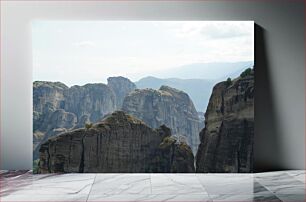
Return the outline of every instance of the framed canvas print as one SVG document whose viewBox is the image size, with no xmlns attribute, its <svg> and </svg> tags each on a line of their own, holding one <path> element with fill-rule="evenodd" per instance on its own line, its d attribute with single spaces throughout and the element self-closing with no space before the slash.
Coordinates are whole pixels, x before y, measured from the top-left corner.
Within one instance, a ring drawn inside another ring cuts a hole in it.
<svg viewBox="0 0 306 202">
<path fill-rule="evenodd" d="M 33 67 L 33 159 L 34 173 L 211 173 L 244 173 L 253 172 L 254 108 L 254 21 L 36 21 L 32 23 Z"/>
</svg>

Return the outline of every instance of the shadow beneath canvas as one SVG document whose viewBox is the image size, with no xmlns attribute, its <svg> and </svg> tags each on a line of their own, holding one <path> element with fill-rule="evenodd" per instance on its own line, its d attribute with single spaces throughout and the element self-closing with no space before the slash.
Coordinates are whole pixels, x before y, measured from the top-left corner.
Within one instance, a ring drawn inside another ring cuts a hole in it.
<svg viewBox="0 0 306 202">
<path fill-rule="evenodd" d="M 275 98 L 273 92 L 273 88 L 271 78 L 271 73 L 269 65 L 269 60 L 266 49 L 266 30 L 259 25 L 255 24 L 255 93 L 255 125 L 254 148 L 254 172 L 260 172 L 281 170 L 285 169 L 280 166 L 279 159 L 282 159 L 281 147 L 280 142 L 280 133 L 278 125 L 278 118 L 276 113 L 275 102 Z"/>
</svg>

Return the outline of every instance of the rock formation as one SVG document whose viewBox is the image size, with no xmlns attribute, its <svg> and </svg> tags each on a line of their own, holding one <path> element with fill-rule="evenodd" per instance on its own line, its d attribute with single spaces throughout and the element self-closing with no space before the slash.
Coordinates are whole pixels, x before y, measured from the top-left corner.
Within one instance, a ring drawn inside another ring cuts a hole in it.
<svg viewBox="0 0 306 202">
<path fill-rule="evenodd" d="M 243 74 L 233 81 L 229 80 L 218 84 L 214 86 L 205 115 L 205 127 L 200 134 L 201 143 L 196 156 L 196 172 L 252 172 L 253 168 L 253 146 L 254 124 L 254 71 L 249 69 L 248 73 Z"/>
<path fill-rule="evenodd" d="M 172 134 L 176 136 L 181 139 L 184 137 L 195 153 L 198 147 L 199 141 L 200 121 L 196 110 L 191 100 L 188 95 L 184 92 L 167 86 L 162 86 L 159 90 L 147 89 L 137 89 L 126 96 L 123 103 L 122 110 L 142 120 L 151 127 L 155 128 L 163 124 L 170 128 L 171 128 Z"/>
<path fill-rule="evenodd" d="M 39 173 L 68 172 L 110 172 L 114 173 L 131 172 L 135 173 L 154 172 L 194 172 L 194 158 L 190 148 L 185 142 L 179 142 L 171 137 L 171 130 L 164 125 L 156 129 L 152 129 L 139 120 L 121 111 L 117 111 L 107 116 L 100 122 L 87 129 L 78 129 L 63 133 L 58 136 L 51 138 L 40 147 L 40 152 Z"/>
<path fill-rule="evenodd" d="M 65 84 L 58 82 L 37 81 L 33 83 L 33 111 L 37 113 L 44 113 L 45 110 L 50 109 L 57 109 L 61 108 L 61 103 L 64 98 L 64 91 L 68 89 L 68 88 Z"/>
<path fill-rule="evenodd" d="M 136 89 L 136 85 L 128 79 L 120 76 L 118 77 L 110 77 L 107 79 L 108 83 L 106 84 L 114 91 L 116 98 L 116 109 L 121 109 L 123 102 L 124 99 L 126 95 L 135 89 Z"/>
<path fill-rule="evenodd" d="M 172 87 L 173 88 L 179 89 L 187 93 L 192 100 L 197 111 L 201 111 L 206 108 L 208 103 L 210 94 L 211 94 L 211 90 L 214 84 L 214 82 L 210 80 L 206 79 L 192 79 L 170 78 L 158 78 L 150 76 L 143 78 L 136 82 L 135 83 L 138 89 L 151 88 L 157 90 L 163 85 Z M 189 68 L 184 69 L 189 72 Z M 199 88 L 201 92 L 199 94 Z M 176 73 L 172 74 L 175 75 Z"/>
<path fill-rule="evenodd" d="M 90 122 L 96 122 L 102 119 L 106 115 L 116 110 L 116 97 L 113 90 L 104 84 L 87 84 L 83 86 L 73 86 L 69 88 L 65 85 L 59 82 L 52 82 L 38 81 L 33 83 L 33 133 L 34 131 L 33 140 L 34 160 L 38 158 L 38 152 L 41 142 L 45 141 L 50 137 L 72 129 L 84 127 L 85 123 Z"/>
<path fill-rule="evenodd" d="M 57 126 L 52 127 L 48 119 L 55 116 L 56 115 L 52 115 L 55 111 L 61 107 L 62 101 L 64 98 L 64 91 L 69 88 L 64 84 L 59 82 L 53 82 L 37 81 L 33 83 L 33 131 L 34 133 L 33 138 L 33 142 L 34 158 L 38 158 L 38 152 L 37 150 L 40 143 L 42 141 L 46 138 L 46 134 L 47 130 L 53 130 Z M 56 125 L 60 125 L 58 119 Z M 59 115 L 59 112 L 54 113 Z"/>
<path fill-rule="evenodd" d="M 116 108 L 116 97 L 111 89 L 107 85 L 103 84 L 87 84 L 83 86 L 73 86 L 65 91 L 64 95 L 65 99 L 63 102 L 63 110 L 74 113 L 80 120 L 82 116 L 88 116 L 90 122 L 96 122 L 102 119 L 103 116 L 114 111 Z"/>
</svg>

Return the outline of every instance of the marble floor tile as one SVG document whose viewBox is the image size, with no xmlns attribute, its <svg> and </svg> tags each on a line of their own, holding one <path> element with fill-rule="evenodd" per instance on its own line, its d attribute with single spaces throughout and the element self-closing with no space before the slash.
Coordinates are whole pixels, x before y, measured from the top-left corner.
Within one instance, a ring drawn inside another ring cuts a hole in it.
<svg viewBox="0 0 306 202">
<path fill-rule="evenodd" d="M 306 191 L 305 187 L 305 183 L 301 182 L 302 181 L 297 180 L 288 174 L 284 172 L 282 173 L 276 174 L 274 175 L 258 176 L 255 179 L 262 185 L 270 191 L 276 194 L 295 194 L 299 195 L 300 194 L 304 194 Z"/>
<path fill-rule="evenodd" d="M 255 194 L 253 195 L 210 195 L 210 196 L 214 202 L 219 202 L 217 201 L 224 202 L 254 202 L 261 202 L 259 201 L 266 202 L 282 202 L 279 198 L 272 194 L 262 195 Z"/>
<path fill-rule="evenodd" d="M 197 177 L 208 193 L 208 194 L 213 195 L 231 194 L 234 195 L 252 195 L 254 191 L 254 183 L 253 176 L 249 174 L 234 174 L 236 175 L 230 174 L 231 175 L 225 174 L 198 174 Z"/>
<path fill-rule="evenodd" d="M 133 194 L 151 194 L 150 174 L 97 174 L 93 185 L 90 193 L 93 195 L 112 195 Z"/>
<path fill-rule="evenodd" d="M 276 176 L 281 175 L 288 172 L 290 172 L 293 170 L 285 170 L 281 171 L 277 171 L 267 172 L 263 172 L 253 173 L 254 177 L 263 177 Z"/>
<path fill-rule="evenodd" d="M 106 202 L 147 201 L 151 202 L 168 201 L 178 202 L 183 201 L 187 202 L 210 201 L 242 201 L 246 202 L 251 201 L 300 202 L 305 201 L 305 171 L 294 171 L 284 171 L 253 174 L 56 174 L 34 175 L 30 172 L 26 171 L 4 171 L 0 172 L 0 192 L 1 202 L 6 201 L 10 202 L 39 201 L 43 202 L 46 201 L 64 202 L 81 201 Z"/>
<path fill-rule="evenodd" d="M 276 195 L 281 201 L 286 202 L 305 202 L 305 193 L 303 194 L 278 194 Z"/>
<path fill-rule="evenodd" d="M 50 195 L 55 194 L 53 195 L 76 194 L 89 194 L 92 185 L 96 174 L 69 174 L 55 175 L 51 174 L 49 175 L 29 175 L 24 178 L 18 180 L 14 180 L 10 181 L 5 185 L 6 191 L 1 193 L 3 195 L 13 194 L 16 195 Z"/>
<path fill-rule="evenodd" d="M 175 195 L 165 195 L 167 194 L 159 195 L 154 194 L 148 195 L 138 195 L 134 194 L 126 195 L 93 195 L 91 194 L 88 199 L 88 202 L 130 202 L 134 201 L 139 202 L 145 201 L 150 202 L 168 202 L 166 201 L 173 202 L 212 202 L 212 200 L 205 194 L 195 194 Z"/>
<path fill-rule="evenodd" d="M 209 195 L 214 202 L 217 201 L 230 201 L 228 202 L 235 201 L 235 202 L 242 201 L 240 202 L 252 201 L 253 199 L 253 195 L 233 195 L 227 194 L 213 195 L 211 194 Z"/>
<path fill-rule="evenodd" d="M 189 194 L 187 195 L 198 194 L 207 195 L 207 193 L 205 189 L 200 183 L 196 176 L 196 174 L 151 174 L 152 195 L 153 194 L 157 194 L 174 195 Z"/>
<path fill-rule="evenodd" d="M 290 171 L 286 172 L 287 174 L 293 177 L 293 178 L 302 182 L 305 183 L 306 176 L 305 175 L 305 171 L 301 170 L 303 171 L 299 170 L 294 170 L 296 171 Z"/>
<path fill-rule="evenodd" d="M 67 195 L 69 194 L 61 195 L 56 194 L 48 195 L 37 195 L 33 194 L 29 195 L 20 195 L 13 194 L 11 195 L 1 197 L 1 202 L 86 202 L 88 197 L 88 195 L 87 194 L 83 195 Z"/>
<path fill-rule="evenodd" d="M 1 180 L 3 178 L 11 178 L 20 176 L 28 174 L 32 174 L 32 172 L 28 170 L 14 170 L 10 171 L 6 170 L 2 170 L 0 173 Z"/>
<path fill-rule="evenodd" d="M 34 175 L 30 172 L 11 172 L 11 171 L 2 175 L 0 181 L 1 187 L 0 192 L 0 196 L 8 195 L 9 194 L 24 188 L 30 185 L 34 182 L 40 179 L 56 175 L 54 174 L 38 175 Z"/>
<path fill-rule="evenodd" d="M 271 191 L 266 188 L 266 187 L 262 185 L 258 182 L 254 180 L 253 189 L 254 200 L 257 199 L 260 201 L 267 198 L 267 197 L 270 198 L 270 197 L 275 198 L 275 194 Z"/>
<path fill-rule="evenodd" d="M 253 194 L 265 194 L 268 193 L 266 192 L 271 193 L 270 191 L 258 182 L 254 180 L 253 183 Z"/>
<path fill-rule="evenodd" d="M 306 170 L 285 170 L 287 171 L 283 171 L 289 174 L 291 173 L 293 174 L 297 174 L 300 173 L 298 174 L 303 173 L 305 174 L 306 172 Z"/>
<path fill-rule="evenodd" d="M 283 171 L 277 171 L 273 172 L 266 172 L 253 174 L 254 176 L 254 178 L 259 179 L 268 179 L 283 178 L 288 178 L 288 176 L 287 172 Z"/>
<path fill-rule="evenodd" d="M 282 202 L 276 195 L 272 194 L 262 195 L 264 194 L 254 194 L 253 199 L 254 202 Z"/>
<path fill-rule="evenodd" d="M 279 185 L 281 184 L 269 185 L 265 185 L 265 187 L 271 191 L 276 194 L 298 194 L 296 195 L 302 194 L 306 192 L 304 184 L 300 185 L 301 184 L 296 184 L 290 183 L 292 184 L 287 184 Z"/>
</svg>

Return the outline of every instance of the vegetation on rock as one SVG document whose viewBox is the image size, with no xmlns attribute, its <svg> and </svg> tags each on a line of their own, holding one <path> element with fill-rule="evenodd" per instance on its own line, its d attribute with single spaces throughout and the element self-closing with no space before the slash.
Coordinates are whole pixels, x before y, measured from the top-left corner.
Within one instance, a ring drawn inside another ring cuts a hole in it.
<svg viewBox="0 0 306 202">
<path fill-rule="evenodd" d="M 91 127 L 92 129 L 93 124 L 94 123 L 85 123 L 85 127 L 88 131 Z"/>
<path fill-rule="evenodd" d="M 243 71 L 240 75 L 240 77 L 242 77 L 243 78 L 252 74 L 252 68 L 247 68 L 247 69 Z"/>
<path fill-rule="evenodd" d="M 228 78 L 227 78 L 226 82 L 226 86 L 230 86 L 232 83 L 232 81 L 230 77 Z"/>
</svg>

